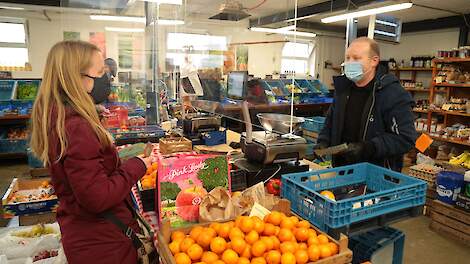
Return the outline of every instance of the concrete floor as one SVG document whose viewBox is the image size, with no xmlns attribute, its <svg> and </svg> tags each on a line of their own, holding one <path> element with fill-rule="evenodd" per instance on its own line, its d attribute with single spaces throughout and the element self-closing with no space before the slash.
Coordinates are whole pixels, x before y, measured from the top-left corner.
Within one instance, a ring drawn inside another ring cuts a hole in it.
<svg viewBox="0 0 470 264">
<path fill-rule="evenodd" d="M 470 258 L 470 247 L 465 246 L 456 241 L 438 234 L 429 229 L 430 218 L 423 216 L 404 220 L 391 225 L 405 233 L 405 240 L 404 263 L 423 264 L 438 264 L 467 263 Z M 13 177 L 26 177 L 29 170 L 25 160 L 21 161 L 14 160 L 4 161 L 0 160 L 0 195 L 3 195 L 10 183 Z M 8 223 L 8 221 L 0 219 L 0 228 Z"/>
</svg>

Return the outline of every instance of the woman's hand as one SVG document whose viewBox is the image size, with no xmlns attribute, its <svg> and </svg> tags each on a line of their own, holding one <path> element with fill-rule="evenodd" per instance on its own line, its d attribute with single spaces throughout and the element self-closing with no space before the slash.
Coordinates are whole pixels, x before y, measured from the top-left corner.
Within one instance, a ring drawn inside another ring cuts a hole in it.
<svg viewBox="0 0 470 264">
<path fill-rule="evenodd" d="M 140 155 L 136 157 L 139 158 L 143 163 L 144 161 L 144 163 L 146 167 L 147 168 L 151 167 L 152 162 L 151 157 L 144 157 L 144 155 Z"/>
</svg>

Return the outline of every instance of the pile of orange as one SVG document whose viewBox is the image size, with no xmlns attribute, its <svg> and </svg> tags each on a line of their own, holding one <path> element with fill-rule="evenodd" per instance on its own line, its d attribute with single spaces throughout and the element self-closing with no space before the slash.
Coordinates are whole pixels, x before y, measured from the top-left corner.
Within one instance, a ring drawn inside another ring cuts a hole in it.
<svg viewBox="0 0 470 264">
<path fill-rule="evenodd" d="M 158 164 L 156 163 L 152 163 L 152 165 L 148 167 L 145 175 L 141 178 L 140 182 L 142 186 L 142 188 L 146 190 L 148 189 L 152 189 L 156 188 L 157 172 L 158 168 Z"/>
<path fill-rule="evenodd" d="M 235 221 L 223 223 L 211 223 L 208 227 L 195 226 L 187 235 L 181 231 L 173 231 L 169 248 L 173 255 L 177 264 L 190 264 L 194 263 L 201 264 L 303 264 L 332 256 L 338 253 L 338 245 L 331 241 L 323 234 L 319 234 L 312 228 L 309 223 L 294 216 L 289 217 L 282 213 L 273 211 L 262 220 L 257 217 L 238 216 Z"/>
</svg>

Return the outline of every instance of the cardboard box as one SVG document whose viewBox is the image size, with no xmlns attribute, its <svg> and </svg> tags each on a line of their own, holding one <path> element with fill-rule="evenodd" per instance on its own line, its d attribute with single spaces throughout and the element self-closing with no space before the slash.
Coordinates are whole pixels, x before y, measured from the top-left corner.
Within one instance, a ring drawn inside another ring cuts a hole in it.
<svg viewBox="0 0 470 264">
<path fill-rule="evenodd" d="M 160 154 L 158 157 L 158 173 L 156 198 L 157 204 L 157 215 L 159 215 L 160 222 L 164 219 L 170 219 L 173 227 L 182 227 L 198 221 L 199 215 L 199 206 L 203 197 L 214 188 L 220 186 L 225 187 L 230 191 L 231 184 L 230 179 L 230 171 L 226 155 L 192 154 L 184 153 L 186 154 L 177 154 L 167 157 Z"/>
<path fill-rule="evenodd" d="M 43 223 L 52 223 L 56 222 L 56 213 L 54 212 L 51 212 L 47 213 L 42 213 L 31 215 L 23 215 L 19 216 L 19 225 L 22 226 L 29 226 L 38 224 Z"/>
<path fill-rule="evenodd" d="M 32 190 L 37 189 L 41 186 L 44 181 L 48 181 L 50 179 L 20 179 L 14 178 L 8 189 L 4 195 L 2 199 L 2 204 L 4 213 L 3 218 L 12 218 L 13 216 L 28 215 L 47 212 L 55 212 L 58 206 L 58 198 L 54 195 L 51 197 L 46 199 L 28 202 L 11 203 L 11 200 L 15 193 L 15 192 L 23 190 Z"/>
</svg>

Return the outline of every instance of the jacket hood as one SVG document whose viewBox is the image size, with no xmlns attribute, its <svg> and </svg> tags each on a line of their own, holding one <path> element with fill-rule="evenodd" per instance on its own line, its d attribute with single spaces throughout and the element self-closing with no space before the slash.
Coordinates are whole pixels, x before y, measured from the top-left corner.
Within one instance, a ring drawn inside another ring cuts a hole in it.
<svg viewBox="0 0 470 264">
<path fill-rule="evenodd" d="M 379 64 L 376 71 L 375 80 L 376 84 L 375 87 L 376 91 L 382 90 L 385 87 L 393 83 L 399 83 L 399 80 L 395 75 L 388 73 L 386 67 Z M 340 91 L 348 88 L 354 83 L 350 80 L 343 74 L 343 75 L 333 77 L 334 85 L 335 89 L 339 89 Z"/>
</svg>

